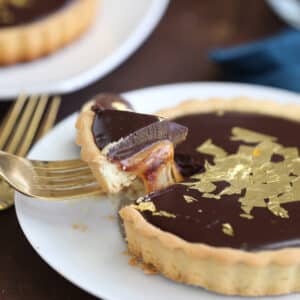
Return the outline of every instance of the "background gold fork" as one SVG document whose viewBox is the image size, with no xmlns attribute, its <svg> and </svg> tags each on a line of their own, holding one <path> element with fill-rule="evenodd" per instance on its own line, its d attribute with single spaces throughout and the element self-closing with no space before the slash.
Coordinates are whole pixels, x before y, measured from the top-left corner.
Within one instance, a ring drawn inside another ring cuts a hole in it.
<svg viewBox="0 0 300 300">
<path fill-rule="evenodd" d="M 20 156 L 24 156 L 28 153 L 30 146 L 50 130 L 55 122 L 61 100 L 60 97 L 51 97 L 44 95 L 40 96 L 34 95 L 29 97 L 25 95 L 21 95 L 9 111 L 2 122 L 0 129 L 0 149 L 9 153 L 15 154 Z M 0 178 L 0 210 L 6 209 L 12 206 L 14 202 L 14 190 L 4 181 Z"/>
<path fill-rule="evenodd" d="M 1 151 L 0 152 L 0 174 L 4 180 L 12 186 L 16 190 L 31 197 L 48 200 L 58 200 L 70 198 L 74 198 L 99 194 L 100 190 L 99 184 L 95 179 L 90 169 L 86 163 L 80 160 L 50 161 L 36 161 L 30 160 Z"/>
</svg>

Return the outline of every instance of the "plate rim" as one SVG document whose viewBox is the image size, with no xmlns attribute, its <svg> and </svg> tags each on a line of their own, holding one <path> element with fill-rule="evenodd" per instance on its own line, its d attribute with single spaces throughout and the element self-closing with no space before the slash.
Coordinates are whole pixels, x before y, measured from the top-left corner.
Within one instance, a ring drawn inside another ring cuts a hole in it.
<svg viewBox="0 0 300 300">
<path fill-rule="evenodd" d="M 276 0 L 265 0 L 276 15 L 278 17 L 288 25 L 296 29 L 299 29 L 300 27 L 300 20 L 294 17 L 296 16 L 293 15 L 289 15 L 287 14 L 285 9 L 283 9 L 284 7 L 285 6 L 281 4 L 283 3 Z M 288 0 L 291 4 L 292 5 L 296 5 L 296 1 L 294 0 Z M 299 9 L 297 10 L 300 10 L 300 6 L 298 4 Z"/>
<path fill-rule="evenodd" d="M 121 93 L 126 97 L 131 95 L 129 94 L 146 92 L 163 89 L 168 89 L 177 87 L 181 87 L 187 86 L 185 87 L 203 86 L 212 87 L 212 86 L 220 88 L 223 87 L 237 87 L 260 90 L 263 90 L 268 93 L 270 92 L 274 92 L 288 95 L 292 97 L 300 98 L 300 93 L 285 89 L 261 84 L 255 84 L 242 82 L 226 81 L 190 81 L 186 82 L 179 82 L 167 83 L 159 85 L 151 85 L 140 88 L 129 90 Z"/>
<path fill-rule="evenodd" d="M 278 93 L 296 99 L 292 102 L 299 100 L 299 106 L 300 104 L 300 94 L 282 89 L 259 85 L 249 84 L 230 82 L 223 82 L 210 81 L 206 82 L 183 82 L 168 84 L 149 86 L 144 88 L 133 90 L 128 91 L 122 94 L 126 97 L 130 97 L 130 94 L 149 93 L 163 89 L 167 89 L 182 88 L 186 89 L 190 87 L 196 87 L 194 86 L 205 87 L 214 87 L 221 88 L 225 87 L 227 88 L 232 87 L 259 90 L 263 91 L 267 93 Z M 117 298 L 112 299 L 105 296 L 100 295 L 94 292 L 86 285 L 81 283 L 77 280 L 72 278 L 69 274 L 65 274 L 63 268 L 59 267 L 52 262 L 40 251 L 39 247 L 35 246 L 33 242 L 29 237 L 29 232 L 25 231 L 21 214 L 21 212 L 18 207 L 19 207 L 19 201 L 23 201 L 17 198 L 23 195 L 17 192 L 15 194 L 15 208 L 17 220 L 24 235 L 28 242 L 34 250 L 43 261 L 47 263 L 50 268 L 56 272 L 65 279 L 74 285 L 87 293 L 96 297 L 96 298 L 100 298 L 107 300 L 122 300 Z M 69 122 L 70 119 L 74 118 L 78 112 L 74 112 L 58 123 L 56 126 L 61 126 L 65 122 Z"/>
<path fill-rule="evenodd" d="M 118 48 L 105 58 L 93 67 L 73 75 L 54 84 L 39 85 L 39 87 L 30 86 L 31 93 L 53 93 L 62 95 L 80 90 L 104 77 L 117 68 L 138 50 L 151 35 L 164 15 L 169 5 L 170 0 L 151 0 L 152 4 L 139 24 L 128 36 L 124 42 L 120 44 Z M 0 101 L 13 101 L 22 91 L 17 92 L 13 89 L 9 88 L 0 90 Z"/>
</svg>

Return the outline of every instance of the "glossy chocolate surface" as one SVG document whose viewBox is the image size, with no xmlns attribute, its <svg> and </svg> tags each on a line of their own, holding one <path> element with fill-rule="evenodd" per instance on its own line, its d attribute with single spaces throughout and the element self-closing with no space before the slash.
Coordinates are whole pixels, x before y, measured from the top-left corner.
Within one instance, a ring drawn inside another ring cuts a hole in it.
<svg viewBox="0 0 300 300">
<path fill-rule="evenodd" d="M 187 128 L 183 126 L 167 120 L 162 120 L 157 116 L 141 114 L 129 111 L 105 109 L 103 105 L 97 104 L 93 108 L 94 112 L 96 113 L 93 125 L 93 132 L 95 141 L 97 146 L 102 149 L 107 145 L 113 142 L 118 142 L 111 147 L 107 156 L 113 160 L 120 160 L 125 159 L 135 154 L 153 143 L 163 140 L 170 140 L 175 145 L 183 141 L 187 135 Z"/>
<path fill-rule="evenodd" d="M 142 128 L 154 123 L 158 121 L 158 117 L 150 115 L 140 114 L 128 111 L 110 110 L 100 110 L 96 113 L 93 125 L 93 132 L 96 143 L 99 149 L 103 149 L 107 145 L 131 134 Z"/>
<path fill-rule="evenodd" d="M 52 0 L 48 1 L 44 0 L 28 0 L 23 4 L 14 4 L 14 1 L 7 0 L 2 4 L 0 1 L 0 28 L 26 24 L 27 23 L 35 21 L 52 13 L 58 10 L 64 6 L 68 3 L 76 0 Z"/>
<path fill-rule="evenodd" d="M 223 196 L 220 200 L 204 198 L 198 190 L 189 190 L 185 185 L 177 184 L 165 190 L 151 194 L 150 198 L 155 205 L 157 210 L 164 211 L 176 215 L 176 219 L 155 215 L 147 211 L 141 213 L 151 223 L 165 231 L 173 233 L 189 242 L 202 243 L 214 246 L 236 248 L 251 251 L 274 249 L 279 249 L 285 247 L 300 247 L 300 202 L 297 201 L 281 205 L 289 211 L 289 218 L 282 218 L 274 215 L 268 209 L 256 207 L 252 210 L 253 219 L 239 217 L 242 212 L 241 205 L 238 201 L 240 195 Z M 230 141 L 232 127 L 238 126 L 273 136 L 278 137 L 278 143 L 287 146 L 300 148 L 300 139 L 298 135 L 300 131 L 300 123 L 264 115 L 237 113 L 225 113 L 222 117 L 212 113 L 191 115 L 178 118 L 174 121 L 189 128 L 188 139 L 176 148 L 177 158 L 182 168 L 187 167 L 186 174 L 190 175 L 197 169 L 201 171 L 205 159 L 212 161 L 212 157 L 196 152 L 195 149 L 207 139 L 212 138 L 214 144 L 219 145 L 230 153 L 235 153 L 242 142 Z M 224 234 L 221 226 L 228 222 L 234 230 L 234 236 Z M 189 195 L 199 200 L 189 203 L 184 200 L 183 195 Z M 217 185 L 219 190 L 223 189 L 226 183 L 222 182 Z M 188 157 L 197 165 L 189 165 Z M 275 160 L 281 160 L 278 156 Z"/>
<path fill-rule="evenodd" d="M 117 143 L 116 145 L 112 146 L 108 154 L 111 159 L 120 161 L 121 160 L 128 158 L 149 146 L 157 142 L 165 140 L 171 141 L 175 146 L 185 140 L 188 131 L 186 127 L 170 121 L 166 120 L 158 121 L 146 126 L 141 128 L 128 136 L 124 136 L 122 140 Z"/>
</svg>

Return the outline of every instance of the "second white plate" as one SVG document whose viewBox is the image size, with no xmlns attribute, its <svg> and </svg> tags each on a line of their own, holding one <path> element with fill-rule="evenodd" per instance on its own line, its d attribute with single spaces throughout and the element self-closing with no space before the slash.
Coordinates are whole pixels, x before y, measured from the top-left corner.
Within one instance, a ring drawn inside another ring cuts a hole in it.
<svg viewBox="0 0 300 300">
<path fill-rule="evenodd" d="M 96 21 L 87 33 L 83 35 L 81 39 L 49 56 L 32 62 L 9 67 L 0 68 L 0 99 L 15 97 L 21 93 L 53 93 L 60 94 L 77 90 L 87 85 L 104 76 L 118 66 L 132 54 L 143 42 L 150 34 L 161 18 L 167 7 L 169 0 L 100 0 Z"/>
<path fill-rule="evenodd" d="M 157 275 L 153 276 L 145 275 L 142 270 L 133 267 L 128 264 L 128 257 L 122 253 L 126 247 L 119 231 L 117 220 L 109 217 L 116 214 L 116 210 L 109 200 L 105 198 L 60 202 L 56 203 L 36 200 L 17 194 L 16 203 L 16 209 L 19 222 L 27 238 L 33 247 L 45 261 L 57 271 L 79 287 L 96 296 L 109 300 L 163 300 L 167 299 L 180 300 L 225 300 L 229 298 L 208 292 L 202 289 L 178 284 Z M 272 99 L 276 101 L 300 102 L 299 95 L 275 89 L 239 84 L 203 83 L 194 83 L 163 86 L 131 92 L 125 95 L 139 112 L 152 113 L 159 109 L 174 105 L 179 102 L 188 98 L 200 98 L 219 97 L 226 98 L 242 96 L 252 97 L 258 99 Z M 76 113 L 62 122 L 32 149 L 30 156 L 37 159 L 58 159 L 75 158 L 79 156 L 79 149 L 74 145 L 75 135 L 74 125 L 76 118 Z M 294 300 L 299 299 L 299 295 L 290 295 L 279 299 Z M 234 299 L 246 299 L 240 297 Z"/>
<path fill-rule="evenodd" d="M 276 14 L 289 24 L 291 26 L 298 28 L 300 28 L 300 2 L 297 0 L 287 0 L 281 1 L 283 0 L 267 0 L 267 2 Z"/>
</svg>

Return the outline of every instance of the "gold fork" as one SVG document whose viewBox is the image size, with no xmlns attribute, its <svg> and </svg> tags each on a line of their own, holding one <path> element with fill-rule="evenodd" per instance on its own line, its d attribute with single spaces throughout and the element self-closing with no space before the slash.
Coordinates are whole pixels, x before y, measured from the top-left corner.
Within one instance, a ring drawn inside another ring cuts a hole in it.
<svg viewBox="0 0 300 300">
<path fill-rule="evenodd" d="M 0 129 L 0 150 L 21 156 L 25 156 L 33 142 L 36 141 L 49 131 L 52 127 L 55 121 L 61 101 L 59 97 L 49 97 L 45 95 L 39 96 L 36 95 L 28 97 L 25 95 L 21 95 L 7 114 L 2 122 Z M 12 206 L 14 202 L 14 190 L 4 181 L 0 178 L 0 211 L 8 208 Z"/>
<path fill-rule="evenodd" d="M 58 200 L 70 198 L 74 198 L 99 194 L 100 190 L 98 183 L 95 179 L 86 163 L 80 160 L 52 161 L 36 161 L 30 160 L 1 151 L 0 152 L 0 174 L 4 180 L 16 190 L 28 196 L 41 199 L 50 200 Z"/>
</svg>

